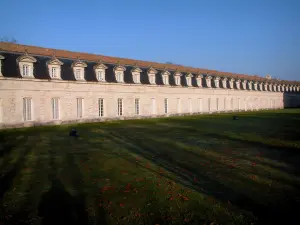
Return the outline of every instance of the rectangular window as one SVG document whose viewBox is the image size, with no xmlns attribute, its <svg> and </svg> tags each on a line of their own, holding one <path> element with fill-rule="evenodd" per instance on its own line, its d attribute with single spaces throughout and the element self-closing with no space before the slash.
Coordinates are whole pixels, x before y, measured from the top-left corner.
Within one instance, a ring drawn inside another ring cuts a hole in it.
<svg viewBox="0 0 300 225">
<path fill-rule="evenodd" d="M 76 69 L 75 74 L 75 78 L 77 79 L 81 79 L 81 69 Z"/>
<path fill-rule="evenodd" d="M 28 121 L 32 120 L 32 99 L 30 98 L 24 98 L 23 101 L 23 113 L 24 121 Z"/>
<path fill-rule="evenodd" d="M 166 115 L 168 112 L 168 100 L 166 97 L 164 100 L 164 111 Z"/>
<path fill-rule="evenodd" d="M 152 98 L 151 102 L 152 100 L 152 114 L 156 114 L 156 103 L 155 98 Z"/>
<path fill-rule="evenodd" d="M 231 98 L 231 110 L 234 110 L 234 100 L 235 99 Z"/>
<path fill-rule="evenodd" d="M 217 98 L 216 101 L 216 110 L 219 111 L 219 98 Z"/>
<path fill-rule="evenodd" d="M 240 110 L 240 98 L 238 98 L 238 110 Z"/>
<path fill-rule="evenodd" d="M 180 77 L 178 76 L 176 76 L 176 84 L 179 85 L 180 85 Z"/>
<path fill-rule="evenodd" d="M 188 100 L 189 110 L 189 112 L 192 113 L 192 101 L 190 97 Z"/>
<path fill-rule="evenodd" d="M 181 103 L 180 98 L 177 98 L 177 112 L 180 113 L 181 111 Z"/>
<path fill-rule="evenodd" d="M 168 77 L 166 76 L 163 77 L 164 81 L 164 84 L 167 85 L 168 83 Z"/>
<path fill-rule="evenodd" d="M 59 119 L 59 99 L 57 98 L 52 98 L 52 117 L 55 121 L 55 119 Z"/>
<path fill-rule="evenodd" d="M 202 112 L 203 108 L 203 102 L 202 98 L 199 98 L 198 101 L 199 108 L 199 112 Z"/>
<path fill-rule="evenodd" d="M 150 77 L 150 82 L 151 84 L 155 84 L 155 77 L 156 76 L 152 75 Z"/>
<path fill-rule="evenodd" d="M 22 66 L 22 70 L 23 76 L 30 76 L 29 69 L 30 69 L 29 65 L 26 65 L 26 64 Z"/>
<path fill-rule="evenodd" d="M 123 114 L 123 99 L 122 98 L 118 98 L 118 116 L 122 116 Z"/>
<path fill-rule="evenodd" d="M 137 97 L 135 100 L 135 114 L 138 115 L 140 114 L 139 104 L 139 100 Z"/>
<path fill-rule="evenodd" d="M 226 100 L 228 99 L 224 98 L 224 110 L 228 109 L 225 107 L 227 107 L 226 104 Z"/>
<path fill-rule="evenodd" d="M 82 118 L 83 116 L 83 98 L 77 98 L 77 118 Z"/>
<path fill-rule="evenodd" d="M 211 100 L 212 99 L 208 98 L 208 110 L 210 113 L 211 109 Z"/>
<path fill-rule="evenodd" d="M 99 98 L 98 101 L 98 105 L 99 117 L 103 117 L 104 115 L 104 99 L 103 98 Z"/>
<path fill-rule="evenodd" d="M 57 68 L 53 67 L 51 69 L 51 76 L 52 78 L 56 78 L 57 76 Z"/>
<path fill-rule="evenodd" d="M 104 80 L 103 71 L 98 71 L 98 79 L 99 81 L 103 81 Z"/>
</svg>

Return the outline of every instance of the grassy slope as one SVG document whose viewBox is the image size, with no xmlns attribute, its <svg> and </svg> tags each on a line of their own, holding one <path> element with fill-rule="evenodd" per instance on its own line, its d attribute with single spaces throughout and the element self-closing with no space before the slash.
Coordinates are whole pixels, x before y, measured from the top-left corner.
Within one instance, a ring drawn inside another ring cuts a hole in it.
<svg viewBox="0 0 300 225">
<path fill-rule="evenodd" d="M 13 224 L 56 224 L 203 224 L 217 223 L 222 224 L 292 224 L 297 217 L 296 207 L 300 204 L 300 163 L 299 151 L 300 147 L 300 110 L 291 110 L 245 113 L 240 113 L 240 120 L 234 122 L 230 114 L 225 114 L 116 122 L 76 125 L 81 136 L 76 140 L 69 137 L 68 132 L 71 126 L 43 127 L 0 131 L 0 202 L 0 220 Z"/>
</svg>

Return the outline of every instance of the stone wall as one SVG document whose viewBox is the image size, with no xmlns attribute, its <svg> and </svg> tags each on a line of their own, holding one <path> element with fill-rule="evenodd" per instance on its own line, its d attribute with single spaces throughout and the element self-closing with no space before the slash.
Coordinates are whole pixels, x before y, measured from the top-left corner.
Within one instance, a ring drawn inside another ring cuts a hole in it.
<svg viewBox="0 0 300 225">
<path fill-rule="evenodd" d="M 50 81 L 35 79 L 0 78 L 0 128 L 40 125 L 47 124 L 55 124 L 79 122 L 91 122 L 115 119 L 120 119 L 152 117 L 168 116 L 178 114 L 202 113 L 232 111 L 241 111 L 277 108 L 299 105 L 299 94 L 290 94 L 288 103 L 284 103 L 286 96 L 283 92 L 240 90 L 233 89 L 168 86 L 129 84 L 76 81 L 48 80 Z M 28 122 L 24 122 L 23 115 L 23 98 L 27 97 L 32 98 L 32 121 Z M 60 119 L 54 121 L 52 118 L 52 112 L 51 99 L 55 97 L 59 98 L 59 109 Z M 83 98 L 83 119 L 77 119 L 76 98 Z M 122 97 L 124 115 L 121 117 L 117 116 L 117 99 Z M 98 98 L 104 98 L 104 118 L 99 118 Z M 135 116 L 134 99 L 139 97 L 140 105 L 140 116 Z M 164 113 L 164 99 L 168 98 L 168 114 Z M 156 103 L 154 114 L 152 106 L 153 97 Z M 192 104 L 191 109 L 189 105 L 189 98 Z M 180 99 L 180 107 L 178 107 L 178 99 Z"/>
</svg>

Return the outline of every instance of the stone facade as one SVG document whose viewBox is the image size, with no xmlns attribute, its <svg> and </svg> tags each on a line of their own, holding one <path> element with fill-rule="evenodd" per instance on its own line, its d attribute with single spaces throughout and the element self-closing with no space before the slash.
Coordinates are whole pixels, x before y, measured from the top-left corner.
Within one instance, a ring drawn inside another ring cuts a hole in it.
<svg viewBox="0 0 300 225">
<path fill-rule="evenodd" d="M 186 85 L 178 85 L 178 83 L 169 83 L 169 76 L 179 74 L 178 70 L 168 70 L 164 68 L 155 74 L 150 72 L 153 68 L 149 65 L 148 72 L 157 76 L 162 76 L 164 79 L 162 83 L 154 84 L 140 82 L 139 78 L 134 78 L 139 82 L 103 82 L 82 80 L 52 79 L 36 78 L 37 74 L 30 78 L 21 77 L 10 73 L 8 67 L 13 64 L 9 64 L 0 74 L 0 128 L 31 126 L 39 125 L 102 121 L 120 119 L 142 118 L 204 113 L 212 113 L 238 111 L 246 111 L 266 109 L 281 109 L 285 107 L 296 107 L 300 105 L 299 84 L 294 82 L 292 87 L 287 81 L 288 92 L 283 92 L 279 84 L 272 82 L 272 88 L 270 83 L 262 90 L 265 83 L 256 80 L 252 81 L 250 76 L 248 80 L 238 78 L 218 76 L 211 74 L 193 74 L 187 71 L 184 76 L 178 75 L 181 79 L 195 79 L 186 83 Z M 29 121 L 24 119 L 24 98 L 31 99 L 30 106 L 31 113 Z M 134 69 L 129 70 L 133 77 L 146 70 L 138 68 L 136 64 Z M 78 98 L 82 99 L 82 115 L 78 117 Z M 54 119 L 53 98 L 58 99 L 55 109 L 59 115 Z M 0 50 L 2 65 L 6 65 L 4 54 L 9 55 L 7 50 L 3 55 Z M 125 65 L 122 70 L 122 76 L 126 76 L 127 66 Z M 102 69 L 108 69 L 107 64 L 101 61 Z M 122 99 L 122 105 L 118 104 L 118 99 Z M 113 70 L 120 67 L 117 63 Z M 118 114 L 121 106 L 122 115 Z M 93 68 L 100 69 L 99 65 Z M 99 99 L 103 99 L 101 105 Z M 64 67 L 61 72 L 65 72 Z"/>
</svg>

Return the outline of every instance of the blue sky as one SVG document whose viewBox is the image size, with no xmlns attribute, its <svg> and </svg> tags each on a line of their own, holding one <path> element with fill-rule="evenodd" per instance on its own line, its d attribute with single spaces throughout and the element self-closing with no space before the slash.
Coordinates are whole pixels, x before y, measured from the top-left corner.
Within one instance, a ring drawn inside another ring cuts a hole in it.
<svg viewBox="0 0 300 225">
<path fill-rule="evenodd" d="M 36 0 L 0 0 L 1 15 L 0 26 L 0 36 L 14 37 L 19 43 L 23 44 L 78 51 L 158 62 L 170 61 L 174 63 L 201 68 L 263 76 L 269 74 L 273 77 L 292 80 L 300 80 L 300 0 L 187 0 L 183 1 L 157 0 L 123 0 L 95 1 L 90 0 L 80 1 L 54 0 L 50 1 Z"/>
</svg>

